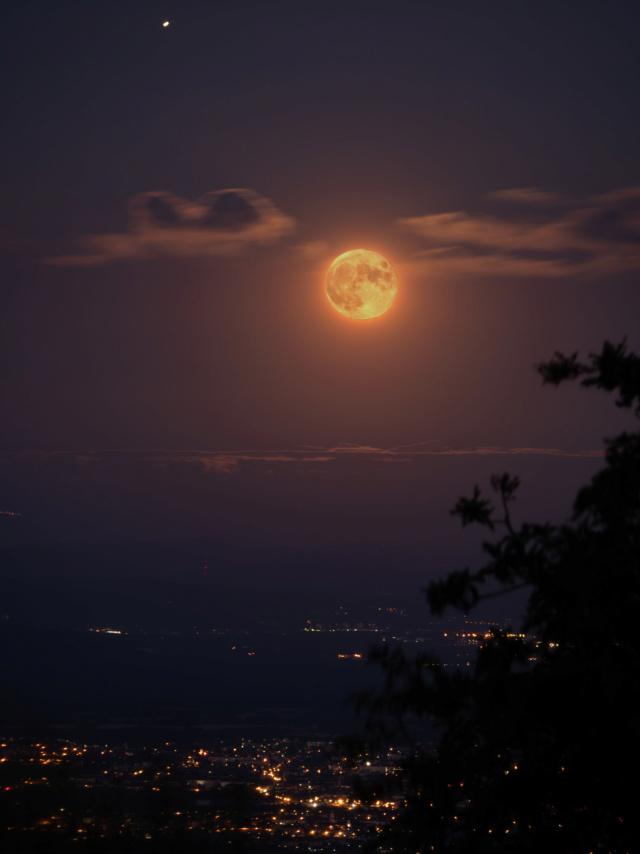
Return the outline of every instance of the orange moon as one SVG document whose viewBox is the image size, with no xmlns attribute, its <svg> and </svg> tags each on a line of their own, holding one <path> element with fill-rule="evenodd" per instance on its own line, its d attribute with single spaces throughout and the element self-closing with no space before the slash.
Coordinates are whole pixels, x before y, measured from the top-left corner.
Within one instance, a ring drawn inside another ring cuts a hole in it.
<svg viewBox="0 0 640 854">
<path fill-rule="evenodd" d="M 382 315 L 390 308 L 396 297 L 398 289 L 398 277 L 392 265 L 385 257 L 374 251 L 363 249 L 354 249 L 339 255 L 332 263 L 326 275 L 325 284 L 326 295 L 331 305 L 339 312 L 348 317 L 361 320 L 371 319 Z"/>
</svg>

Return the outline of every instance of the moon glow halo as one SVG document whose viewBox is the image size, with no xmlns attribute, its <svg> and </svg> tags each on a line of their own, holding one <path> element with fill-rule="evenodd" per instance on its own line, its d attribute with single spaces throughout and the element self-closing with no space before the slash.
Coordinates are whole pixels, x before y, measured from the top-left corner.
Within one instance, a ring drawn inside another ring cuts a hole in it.
<svg viewBox="0 0 640 854">
<path fill-rule="evenodd" d="M 385 257 L 371 250 L 355 249 L 339 255 L 332 263 L 326 275 L 325 284 L 325 291 L 330 304 L 339 312 L 345 316 L 355 319 L 363 320 L 375 318 L 383 314 L 390 308 L 396 297 L 398 289 L 398 278 L 395 269 Z"/>
</svg>

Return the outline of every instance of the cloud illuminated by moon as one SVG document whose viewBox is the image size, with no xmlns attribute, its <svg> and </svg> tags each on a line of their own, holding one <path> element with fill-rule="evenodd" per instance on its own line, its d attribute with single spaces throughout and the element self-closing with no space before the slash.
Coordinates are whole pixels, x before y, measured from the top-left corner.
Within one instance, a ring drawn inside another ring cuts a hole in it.
<svg viewBox="0 0 640 854">
<path fill-rule="evenodd" d="M 265 246 L 275 242 L 295 231 L 296 221 L 285 215 L 268 199 L 249 189 L 228 189 L 206 193 L 194 202 L 179 197 L 165 191 L 138 192 L 128 202 L 129 222 L 127 231 L 123 233 L 89 235 L 79 239 L 82 251 L 72 255 L 52 257 L 45 260 L 49 264 L 60 266 L 96 266 L 119 260 L 168 257 L 183 258 L 212 257 L 228 257 L 240 254 L 251 246 Z"/>
<path fill-rule="evenodd" d="M 380 316 L 390 308 L 395 299 L 398 289 L 398 278 L 395 270 L 389 261 L 377 252 L 364 249 L 356 249 L 343 253 L 333 261 L 326 275 L 325 290 L 330 303 L 339 313 L 354 319 L 370 319 Z"/>
</svg>

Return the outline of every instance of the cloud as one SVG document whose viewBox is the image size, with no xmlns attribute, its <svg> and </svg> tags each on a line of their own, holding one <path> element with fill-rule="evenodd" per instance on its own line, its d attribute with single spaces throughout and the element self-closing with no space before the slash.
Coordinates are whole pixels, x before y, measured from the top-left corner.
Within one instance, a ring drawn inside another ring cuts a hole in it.
<svg viewBox="0 0 640 854">
<path fill-rule="evenodd" d="M 594 458 L 603 456 L 604 452 L 600 450 L 577 450 L 573 451 L 553 448 L 483 446 L 455 448 L 437 440 L 430 440 L 423 442 L 383 448 L 371 446 L 342 443 L 328 450 L 331 454 L 342 454 L 367 455 L 373 458 L 393 458 L 403 461 L 428 456 L 489 456 L 535 455 Z"/>
<path fill-rule="evenodd" d="M 509 203 L 524 205 L 555 205 L 564 203 L 562 197 L 557 194 L 534 187 L 518 188 L 496 191 L 486 194 L 486 198 Z"/>
<path fill-rule="evenodd" d="M 492 199 L 508 203 L 508 212 L 498 216 L 484 213 L 450 212 L 399 219 L 397 224 L 404 230 L 424 240 L 427 246 L 412 256 L 405 265 L 420 272 L 438 270 L 475 274 L 553 277 L 582 276 L 589 277 L 640 270 L 640 187 L 632 187 L 579 201 L 563 202 L 557 196 L 532 188 L 499 191 L 488 195 Z"/>
<path fill-rule="evenodd" d="M 81 252 L 70 255 L 48 258 L 46 263 L 61 266 L 96 266 L 123 259 L 168 257 L 185 258 L 238 255 L 252 245 L 268 245 L 295 231 L 295 220 L 285 215 L 268 199 L 249 189 L 230 189 L 209 192 L 192 202 L 164 191 L 141 192 L 131 198 L 128 205 L 129 221 L 127 231 L 123 233 L 88 235 L 79 240 Z"/>
<path fill-rule="evenodd" d="M 325 257 L 329 249 L 329 244 L 324 241 L 319 240 L 315 241 L 310 241 L 293 247 L 293 250 L 297 256 L 306 261 L 314 261 L 319 260 Z"/>
<path fill-rule="evenodd" d="M 457 448 L 437 440 L 429 440 L 424 442 L 387 447 L 344 443 L 329 447 L 308 447 L 288 449 L 228 451 L 179 450 L 167 449 L 93 450 L 69 452 L 31 452 L 0 454 L 0 465 L 21 461 L 27 463 L 70 464 L 76 467 L 122 465 L 143 465 L 161 469 L 179 466 L 194 466 L 205 474 L 229 476 L 245 471 L 273 474 L 275 469 L 292 468 L 303 473 L 328 471 L 345 466 L 377 465 L 381 464 L 416 465 L 434 456 L 474 457 L 535 456 L 593 459 L 601 458 L 605 454 L 602 449 L 571 449 L 527 447 L 474 446 Z"/>
</svg>

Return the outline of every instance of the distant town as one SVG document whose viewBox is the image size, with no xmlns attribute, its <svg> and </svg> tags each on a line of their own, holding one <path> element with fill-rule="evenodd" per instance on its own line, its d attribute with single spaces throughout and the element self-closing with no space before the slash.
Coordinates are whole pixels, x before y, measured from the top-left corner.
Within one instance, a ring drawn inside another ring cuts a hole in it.
<svg viewBox="0 0 640 854">
<path fill-rule="evenodd" d="M 216 838 L 231 845 L 239 839 L 256 844 L 256 850 L 302 850 L 336 852 L 352 849 L 355 842 L 364 842 L 393 815 L 398 798 L 378 799 L 366 802 L 354 795 L 353 778 L 369 779 L 394 770 L 401 755 L 391 749 L 382 754 L 349 758 L 329 740 L 306 740 L 299 738 L 254 739 L 241 737 L 231 740 L 201 739 L 189 748 L 167 741 L 161 745 L 83 744 L 64 739 L 36 741 L 14 737 L 0 743 L 3 811 L 10 817 L 5 830 L 5 843 L 18 838 L 52 851 L 56 843 L 73 843 L 73 851 L 95 850 L 97 842 L 136 842 L 151 849 L 155 838 L 181 839 L 187 851 L 197 840 Z"/>
<path fill-rule="evenodd" d="M 364 727 L 354 699 L 380 687 L 383 674 L 371 660 L 371 651 L 384 646 L 399 648 L 409 657 L 426 652 L 446 668 L 467 670 L 491 629 L 512 632 L 517 619 L 474 620 L 457 613 L 433 619 L 418 592 L 393 594 L 356 586 L 348 591 L 253 584 L 260 591 L 222 584 L 207 577 L 154 579 L 21 575 L 16 572 L 7 576 L 0 620 L 0 637 L 11 653 L 4 662 L 5 689 L 0 697 L 0 796 L 7 821 L 0 844 L 10 850 L 60 852 L 170 852 L 343 852 L 360 849 L 397 813 L 400 795 L 372 796 L 367 786 L 395 771 L 412 747 L 409 741 L 375 754 L 352 748 Z M 410 737 L 427 750 L 437 736 L 427 723 L 413 729 Z"/>
</svg>

